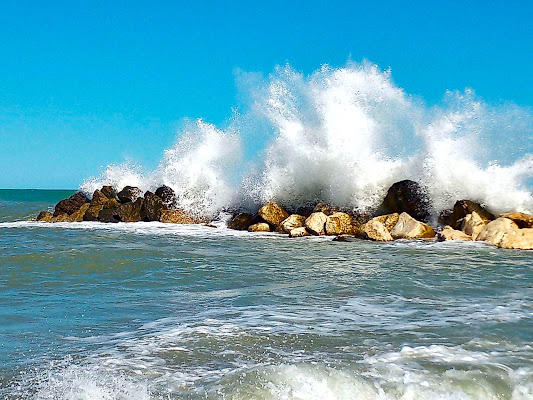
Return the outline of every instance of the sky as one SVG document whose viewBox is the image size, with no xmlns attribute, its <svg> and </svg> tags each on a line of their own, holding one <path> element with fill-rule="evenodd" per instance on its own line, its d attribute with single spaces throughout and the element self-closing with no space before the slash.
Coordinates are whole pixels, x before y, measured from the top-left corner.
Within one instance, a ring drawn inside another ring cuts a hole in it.
<svg viewBox="0 0 533 400">
<path fill-rule="evenodd" d="M 75 189 L 88 177 L 98 175 L 107 164 L 130 160 L 151 168 L 156 166 L 163 153 L 175 140 L 176 131 L 183 118 L 199 118 L 220 125 L 231 116 L 232 108 L 239 104 L 239 94 L 235 82 L 236 70 L 269 74 L 276 65 L 288 63 L 298 71 L 309 74 L 324 64 L 343 67 L 349 59 L 356 61 L 367 59 L 385 69 L 391 68 L 394 82 L 408 93 L 422 98 L 430 104 L 439 102 L 446 90 L 474 89 L 478 96 L 491 103 L 512 102 L 521 106 L 533 107 L 533 2 L 523 1 L 367 2 L 349 1 L 233 1 L 229 2 L 201 1 L 27 1 L 1 0 L 0 10 L 0 188 Z"/>
</svg>

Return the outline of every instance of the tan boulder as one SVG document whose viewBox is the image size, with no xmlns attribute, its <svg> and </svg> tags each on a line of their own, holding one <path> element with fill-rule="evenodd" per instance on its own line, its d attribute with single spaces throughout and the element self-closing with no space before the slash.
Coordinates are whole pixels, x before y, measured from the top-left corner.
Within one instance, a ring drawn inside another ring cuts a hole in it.
<svg viewBox="0 0 533 400">
<path fill-rule="evenodd" d="M 472 240 L 476 240 L 479 234 L 483 229 L 488 222 L 487 220 L 482 217 L 474 210 L 472 213 L 463 218 L 461 226 L 461 230 L 467 235 L 471 236 Z"/>
<path fill-rule="evenodd" d="M 259 209 L 258 214 L 262 219 L 268 223 L 277 227 L 286 219 L 290 216 L 281 206 L 274 202 L 269 202 L 264 205 Z"/>
<path fill-rule="evenodd" d="M 391 232 L 394 227 L 397 223 L 399 219 L 400 214 L 396 213 L 391 213 L 393 214 L 388 214 L 376 217 L 375 217 L 371 220 L 376 221 L 382 223 L 389 232 Z"/>
<path fill-rule="evenodd" d="M 345 234 L 354 235 L 355 231 L 350 215 L 342 212 L 335 212 L 327 217 L 325 224 L 325 230 L 327 235 L 336 235 Z"/>
<path fill-rule="evenodd" d="M 183 224 L 194 224 L 198 223 L 198 220 L 192 216 L 188 214 L 182 210 L 170 210 L 162 210 L 161 213 L 160 222 L 166 223 Z"/>
<path fill-rule="evenodd" d="M 54 217 L 49 221 L 55 223 L 58 222 L 69 222 L 69 215 L 66 213 L 62 213 Z"/>
<path fill-rule="evenodd" d="M 301 227 L 303 227 L 306 219 L 303 215 L 293 214 L 281 222 L 280 227 L 282 232 L 289 233 L 294 229 Z"/>
<path fill-rule="evenodd" d="M 396 239 L 402 239 L 433 238 L 435 235 L 435 231 L 428 225 L 413 218 L 407 213 L 404 212 L 400 214 L 399 219 L 397 223 L 394 227 L 391 232 L 391 236 Z"/>
<path fill-rule="evenodd" d="M 267 224 L 269 223 L 261 222 L 260 223 L 256 223 L 250 226 L 248 229 L 249 232 L 270 232 L 270 226 Z"/>
<path fill-rule="evenodd" d="M 385 225 L 381 222 L 376 219 L 373 219 L 366 223 L 363 232 L 365 237 L 372 240 L 377 241 L 392 241 L 393 239 L 389 231 Z"/>
<path fill-rule="evenodd" d="M 490 244 L 494 245 L 499 246 L 504 236 L 511 232 L 519 229 L 517 225 L 511 220 L 507 218 L 502 218 L 500 217 L 495 220 L 488 223 L 482 230 L 478 235 L 476 240 L 480 241 L 484 241 Z"/>
<path fill-rule="evenodd" d="M 84 203 L 79 209 L 69 216 L 69 222 L 81 222 L 84 220 L 84 216 L 86 212 L 90 206 L 90 203 Z"/>
<path fill-rule="evenodd" d="M 304 227 L 299 227 L 290 231 L 289 236 L 291 238 L 299 237 L 310 236 L 311 235 L 308 230 Z"/>
<path fill-rule="evenodd" d="M 453 229 L 451 226 L 445 226 L 444 229 L 437 234 L 437 240 L 440 241 L 450 241 L 454 240 L 471 241 L 473 240 L 473 238 L 462 231 Z"/>
<path fill-rule="evenodd" d="M 327 217 L 324 213 L 320 212 L 313 212 L 305 221 L 305 226 L 310 233 L 314 235 L 325 235 L 325 225 Z"/>
<path fill-rule="evenodd" d="M 500 215 L 500 217 L 510 219 L 517 224 L 519 228 L 533 228 L 533 215 L 523 213 L 519 212 L 508 212 L 510 213 L 505 213 Z"/>
<path fill-rule="evenodd" d="M 47 222 L 51 222 L 53 215 L 50 211 L 44 211 L 40 212 L 36 219 L 36 221 Z"/>
<path fill-rule="evenodd" d="M 533 228 L 523 228 L 509 231 L 504 235 L 499 245 L 499 247 L 507 249 L 533 250 Z"/>
</svg>

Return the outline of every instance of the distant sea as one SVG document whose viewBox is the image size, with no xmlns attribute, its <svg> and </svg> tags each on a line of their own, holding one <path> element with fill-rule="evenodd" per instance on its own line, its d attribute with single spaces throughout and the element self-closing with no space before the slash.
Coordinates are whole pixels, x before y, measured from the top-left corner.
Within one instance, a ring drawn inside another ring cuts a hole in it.
<svg viewBox="0 0 533 400">
<path fill-rule="evenodd" d="M 289 239 L 282 235 L 231 231 L 224 227 L 185 226 L 156 223 L 106 224 L 92 223 L 50 224 L 27 221 L 73 192 L 32 190 L 0 190 L 0 399 L 375 399 L 432 400 L 493 399 L 533 400 L 533 252 L 504 251 L 481 243 L 392 242 L 332 242 L 330 237 Z"/>
</svg>

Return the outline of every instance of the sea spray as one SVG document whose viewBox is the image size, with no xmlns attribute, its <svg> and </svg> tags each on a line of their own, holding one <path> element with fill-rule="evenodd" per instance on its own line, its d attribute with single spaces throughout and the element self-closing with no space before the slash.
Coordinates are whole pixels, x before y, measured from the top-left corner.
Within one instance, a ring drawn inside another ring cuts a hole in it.
<svg viewBox="0 0 533 400">
<path fill-rule="evenodd" d="M 188 122 L 179 134 L 176 145 L 166 151 L 156 171 L 144 173 L 136 165 L 109 166 L 100 178 L 85 182 L 81 188 L 88 193 L 104 183 L 117 187 L 129 184 L 152 190 L 164 183 L 177 192 L 178 206 L 196 213 L 212 215 L 224 208 L 241 207 L 253 208 L 268 200 L 275 200 L 290 208 L 318 201 L 325 201 L 353 209 L 372 210 L 379 204 L 391 184 L 402 179 L 413 179 L 425 185 L 437 211 L 452 207 L 456 200 L 466 198 L 481 202 L 496 212 L 513 210 L 533 212 L 533 196 L 528 183 L 533 176 L 533 119 L 529 110 L 513 105 L 489 106 L 468 89 L 463 92 L 447 92 L 441 104 L 429 107 L 394 84 L 389 70 L 384 71 L 366 61 L 360 64 L 350 62 L 343 69 L 324 66 L 307 76 L 287 65 L 278 67 L 266 78 L 240 76 L 246 100 L 242 113 L 233 115 L 224 130 L 202 121 Z M 242 162 L 242 149 L 254 149 L 259 156 L 249 156 Z"/>
</svg>

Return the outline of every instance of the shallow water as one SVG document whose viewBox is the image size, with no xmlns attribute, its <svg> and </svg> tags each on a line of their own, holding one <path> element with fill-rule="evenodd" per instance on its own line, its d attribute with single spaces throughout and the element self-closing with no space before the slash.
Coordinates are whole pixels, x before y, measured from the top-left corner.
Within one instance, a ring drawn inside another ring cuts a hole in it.
<svg viewBox="0 0 533 400">
<path fill-rule="evenodd" d="M 533 252 L 504 251 L 481 243 L 396 242 L 383 244 L 364 241 L 349 243 L 332 242 L 330 238 L 289 239 L 276 234 L 252 234 L 200 226 L 180 226 L 156 223 L 110 224 L 87 223 L 51 224 L 19 221 L 31 213 L 64 197 L 63 193 L 27 198 L 20 192 L 15 202 L 0 191 L 0 284 L 0 397 L 7 399 L 459 399 L 533 399 Z"/>
</svg>

